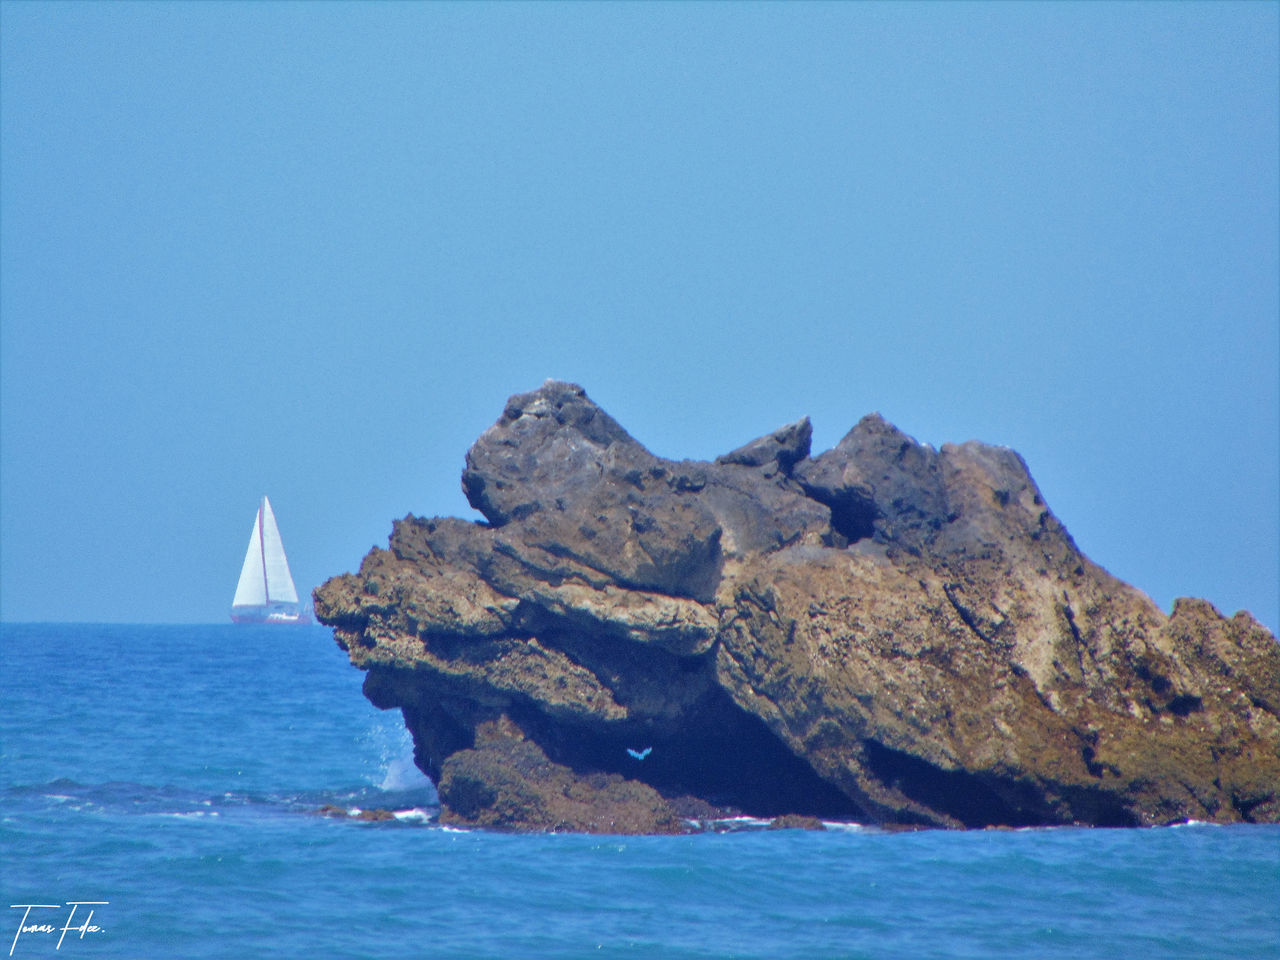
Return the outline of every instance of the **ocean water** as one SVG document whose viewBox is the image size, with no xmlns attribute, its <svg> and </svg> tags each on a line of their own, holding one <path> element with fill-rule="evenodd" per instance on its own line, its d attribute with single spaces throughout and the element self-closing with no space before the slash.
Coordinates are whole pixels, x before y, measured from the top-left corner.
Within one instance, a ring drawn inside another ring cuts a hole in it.
<svg viewBox="0 0 1280 960">
<path fill-rule="evenodd" d="M 431 821 L 435 791 L 413 767 L 398 713 L 378 713 L 360 695 L 361 676 L 319 627 L 8 625 L 0 629 L 0 945 L 13 957 L 132 958 L 796 958 L 1280 958 L 1280 827 L 1191 825 L 1149 830 L 1060 829 L 999 832 L 755 831 L 660 838 L 493 834 L 442 829 Z M 368 823 L 313 815 L 323 805 L 400 810 L 398 820 Z"/>
</svg>

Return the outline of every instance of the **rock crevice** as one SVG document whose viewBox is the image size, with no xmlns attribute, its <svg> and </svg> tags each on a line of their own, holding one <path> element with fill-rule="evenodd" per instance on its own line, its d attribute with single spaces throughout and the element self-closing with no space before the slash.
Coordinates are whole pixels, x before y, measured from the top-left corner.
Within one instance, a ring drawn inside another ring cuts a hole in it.
<svg viewBox="0 0 1280 960">
<path fill-rule="evenodd" d="M 803 418 L 708 462 L 666 460 L 652 454 L 574 385 L 552 381 L 513 398 L 467 454 L 462 489 L 486 522 L 407 517 L 396 523 L 387 548 L 371 551 L 357 573 L 333 578 L 315 592 L 315 612 L 366 675 L 365 694 L 377 706 L 402 710 L 419 766 L 438 783 L 446 821 L 506 829 L 672 832 L 715 812 L 853 819 L 888 824 L 964 827 L 1066 823 L 1137 826 L 1178 819 L 1280 821 L 1280 645 L 1246 613 L 1227 619 L 1203 601 L 1180 600 L 1168 617 L 1139 592 L 1088 561 L 1050 511 L 1016 452 L 975 442 L 932 448 L 910 438 L 875 414 L 865 417 L 831 450 L 811 456 L 811 424 Z"/>
</svg>

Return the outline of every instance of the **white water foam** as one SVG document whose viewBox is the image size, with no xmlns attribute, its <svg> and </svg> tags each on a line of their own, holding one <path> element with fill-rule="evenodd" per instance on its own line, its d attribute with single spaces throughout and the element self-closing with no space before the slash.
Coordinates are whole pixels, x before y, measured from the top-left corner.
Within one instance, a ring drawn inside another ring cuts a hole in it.
<svg viewBox="0 0 1280 960">
<path fill-rule="evenodd" d="M 408 822 L 427 823 L 432 821 L 436 818 L 436 813 L 422 808 L 412 808 L 412 809 L 396 811 L 393 814 L 396 820 L 403 822 Z"/>
<path fill-rule="evenodd" d="M 419 791 L 428 791 L 433 800 L 435 795 L 434 783 L 418 769 L 413 760 L 413 746 L 411 737 L 396 713 L 388 713 L 377 716 L 364 740 L 369 743 L 377 757 L 375 770 L 371 771 L 370 782 L 380 790 L 388 792 Z"/>
<path fill-rule="evenodd" d="M 430 779 L 419 770 L 413 761 L 411 744 L 408 744 L 405 753 L 391 759 L 387 765 L 379 788 L 385 791 L 398 791 L 434 789 Z"/>
<path fill-rule="evenodd" d="M 855 833 L 869 832 L 870 828 L 863 824 L 849 821 L 828 821 L 824 820 L 822 823 L 825 829 L 838 832 Z"/>
</svg>

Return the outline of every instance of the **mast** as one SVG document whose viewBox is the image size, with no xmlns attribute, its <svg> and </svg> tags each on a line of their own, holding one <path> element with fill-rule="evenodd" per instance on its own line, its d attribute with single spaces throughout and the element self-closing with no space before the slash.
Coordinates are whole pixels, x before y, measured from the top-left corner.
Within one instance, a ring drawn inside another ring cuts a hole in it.
<svg viewBox="0 0 1280 960">
<path fill-rule="evenodd" d="M 263 596 L 268 604 L 271 599 L 266 566 L 265 539 L 263 526 L 264 516 L 268 501 L 264 494 L 257 513 L 258 535 L 263 582 Z"/>
</svg>

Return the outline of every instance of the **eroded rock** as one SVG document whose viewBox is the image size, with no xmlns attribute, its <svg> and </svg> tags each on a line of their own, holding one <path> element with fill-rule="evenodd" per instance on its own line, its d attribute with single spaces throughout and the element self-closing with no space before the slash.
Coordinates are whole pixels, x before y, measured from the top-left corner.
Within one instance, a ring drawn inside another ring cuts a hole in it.
<svg viewBox="0 0 1280 960">
<path fill-rule="evenodd" d="M 444 822 L 512 829 L 661 832 L 681 829 L 686 809 L 733 809 L 757 816 L 850 819 L 897 825 L 1153 824 L 1180 819 L 1280 821 L 1280 645 L 1246 612 L 1227 620 L 1204 601 L 1179 600 L 1171 616 L 1085 558 L 1048 508 L 1021 458 L 1008 449 L 972 442 L 933 450 L 874 415 L 863 418 L 836 447 L 812 458 L 807 418 L 706 463 L 656 458 L 574 385 L 550 382 L 515 398 L 467 454 L 463 490 L 487 523 L 406 517 L 354 573 L 332 579 L 315 592 L 316 613 L 367 676 L 364 692 L 378 707 L 402 709 L 420 767 L 439 783 Z"/>
</svg>

